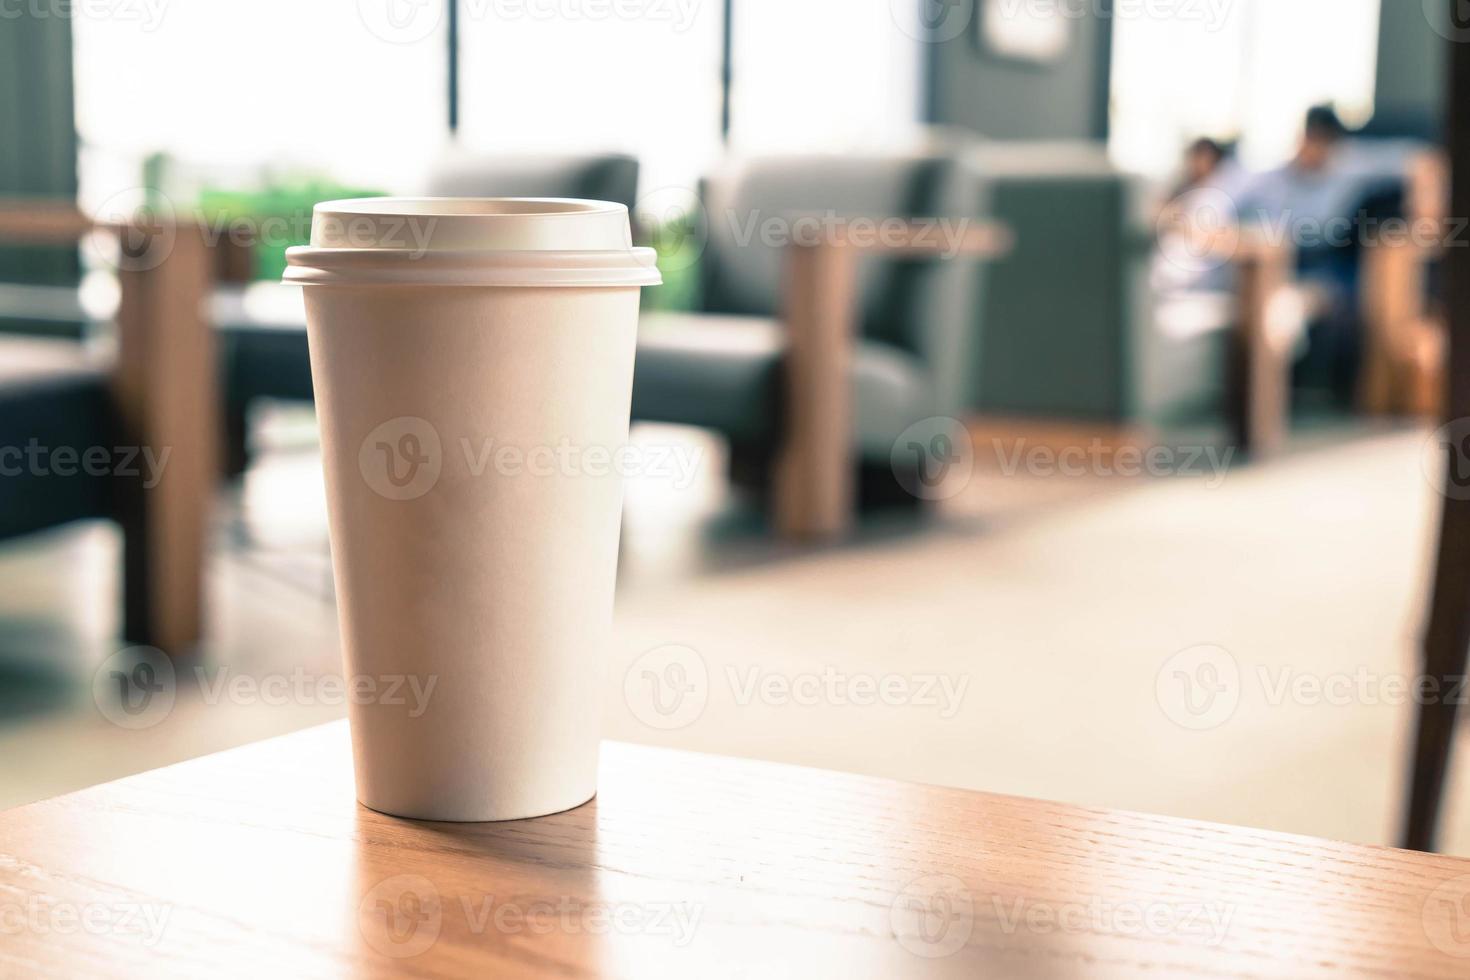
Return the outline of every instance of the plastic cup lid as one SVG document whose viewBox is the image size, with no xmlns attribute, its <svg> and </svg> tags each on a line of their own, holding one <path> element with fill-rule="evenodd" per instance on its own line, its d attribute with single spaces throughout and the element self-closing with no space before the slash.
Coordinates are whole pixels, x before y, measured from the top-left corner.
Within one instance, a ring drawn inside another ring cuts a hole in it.
<svg viewBox="0 0 1470 980">
<path fill-rule="evenodd" d="M 661 283 L 653 249 L 633 247 L 627 208 L 622 204 L 572 199 L 496 198 L 370 198 L 325 202 L 315 205 L 310 245 L 288 248 L 285 282 L 306 285 L 411 285 L 636 287 Z"/>
</svg>

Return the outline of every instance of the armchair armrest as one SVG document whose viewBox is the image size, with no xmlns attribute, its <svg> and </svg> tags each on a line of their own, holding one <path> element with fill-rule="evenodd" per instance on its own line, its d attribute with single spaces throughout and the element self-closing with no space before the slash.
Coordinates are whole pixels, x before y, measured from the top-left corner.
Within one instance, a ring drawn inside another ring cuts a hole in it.
<svg viewBox="0 0 1470 980">
<path fill-rule="evenodd" d="M 118 349 L 112 387 L 123 438 L 129 446 L 148 447 L 164 465 L 156 487 L 131 486 L 121 495 L 119 519 L 124 529 L 124 629 L 128 640 L 160 647 L 176 656 L 194 648 L 202 634 L 203 569 L 210 502 L 215 481 L 218 434 L 217 362 L 206 313 L 212 283 L 211 254 L 202 227 L 194 221 L 110 223 L 95 222 L 69 202 L 0 200 L 0 239 L 8 243 L 67 244 L 98 230 L 117 236 L 122 259 L 118 274 L 122 294 L 117 315 Z"/>
<path fill-rule="evenodd" d="M 852 396 L 849 383 L 857 310 L 857 260 L 864 254 L 923 257 L 939 260 L 995 258 L 1011 248 L 1011 231 L 998 224 L 965 220 L 944 228 L 939 222 L 886 220 L 874 222 L 854 220 L 833 225 L 813 241 L 793 241 L 786 256 L 782 318 L 787 338 L 783 440 L 776 462 L 773 510 L 778 531 L 784 536 L 809 538 L 832 537 L 846 532 L 851 526 L 855 504 L 852 459 Z"/>
<path fill-rule="evenodd" d="M 1429 266 L 1442 258 L 1450 241 L 1464 232 L 1446 219 L 1448 196 L 1448 162 L 1440 150 L 1419 153 L 1409 164 L 1405 174 L 1408 226 L 1402 234 L 1382 234 L 1363 249 L 1359 298 L 1363 321 L 1363 366 L 1358 402 L 1364 411 L 1374 414 L 1405 413 L 1434 414 L 1436 402 L 1442 399 L 1443 345 L 1438 318 L 1429 316 L 1424 303 Z"/>
<path fill-rule="evenodd" d="M 74 243 L 94 229 L 94 222 L 73 203 L 53 200 L 0 199 L 0 241 L 13 244 L 62 245 Z"/>
</svg>

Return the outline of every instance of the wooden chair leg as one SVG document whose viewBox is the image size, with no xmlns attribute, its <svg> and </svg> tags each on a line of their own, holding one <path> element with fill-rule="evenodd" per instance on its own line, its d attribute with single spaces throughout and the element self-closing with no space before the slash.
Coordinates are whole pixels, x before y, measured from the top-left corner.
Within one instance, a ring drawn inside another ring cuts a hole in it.
<svg viewBox="0 0 1470 980">
<path fill-rule="evenodd" d="M 189 221 L 175 226 L 123 229 L 122 296 L 118 313 L 118 358 L 115 393 L 124 441 L 138 450 L 138 476 L 124 503 L 124 631 L 128 641 L 156 646 L 173 656 L 187 656 L 202 636 L 203 572 L 210 506 L 217 478 L 219 429 L 214 340 L 205 313 L 212 283 L 212 258 L 200 227 Z"/>
</svg>

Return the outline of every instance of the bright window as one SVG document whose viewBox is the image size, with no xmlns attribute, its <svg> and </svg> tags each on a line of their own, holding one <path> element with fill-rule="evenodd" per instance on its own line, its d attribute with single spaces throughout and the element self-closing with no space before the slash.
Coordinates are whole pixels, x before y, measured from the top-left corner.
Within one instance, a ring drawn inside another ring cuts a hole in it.
<svg viewBox="0 0 1470 980">
<path fill-rule="evenodd" d="M 1284 162 L 1295 149 L 1307 108 L 1330 101 L 1349 125 L 1365 123 L 1373 112 L 1380 0 L 1235 0 L 1224 4 L 1189 4 L 1190 15 L 1126 16 L 1122 5 L 1114 26 L 1111 149 L 1118 162 L 1129 169 L 1161 175 L 1177 166 L 1183 146 L 1194 137 L 1240 138 L 1243 162 L 1256 169 Z"/>
<path fill-rule="evenodd" d="M 579 0 L 462 0 L 461 51 L 462 55 L 461 140 L 474 150 L 522 153 L 618 151 L 639 157 L 643 192 L 665 187 L 691 187 L 720 151 L 720 64 L 722 13 L 718 0 L 626 0 L 622 3 L 587 4 Z"/>
<path fill-rule="evenodd" d="M 234 175 L 248 182 L 264 172 L 285 173 L 307 169 L 325 172 L 338 181 L 390 190 L 414 188 L 427 161 L 442 149 L 445 133 L 445 28 L 432 8 L 405 8 L 416 20 L 373 20 L 370 0 L 326 3 L 297 0 L 250 0 L 249 4 L 211 0 L 170 0 L 166 3 L 125 6 L 158 10 L 156 21 L 77 15 L 74 26 L 77 126 L 83 142 L 82 193 L 88 205 L 140 183 L 142 158 L 161 151 L 219 178 Z"/>
<path fill-rule="evenodd" d="M 740 152 L 869 149 L 900 142 L 912 134 L 919 119 L 921 44 L 902 28 L 894 0 L 736 0 L 733 19 L 734 64 L 732 145 Z"/>
<path fill-rule="evenodd" d="M 447 0 L 344 0 L 327 4 L 297 0 L 172 0 L 128 6 L 157 12 L 156 20 L 78 17 L 75 27 L 77 122 L 83 142 L 82 193 L 89 206 L 140 184 L 145 158 L 165 152 L 194 183 L 247 186 L 278 176 L 319 174 L 349 186 L 413 193 L 447 145 Z M 723 0 L 461 0 L 460 143 L 469 150 L 514 153 L 627 152 L 641 159 L 643 193 L 667 187 L 689 188 L 719 159 Z M 735 0 L 732 144 L 745 153 L 888 146 L 912 133 L 919 116 L 920 44 L 896 22 L 891 0 Z"/>
</svg>

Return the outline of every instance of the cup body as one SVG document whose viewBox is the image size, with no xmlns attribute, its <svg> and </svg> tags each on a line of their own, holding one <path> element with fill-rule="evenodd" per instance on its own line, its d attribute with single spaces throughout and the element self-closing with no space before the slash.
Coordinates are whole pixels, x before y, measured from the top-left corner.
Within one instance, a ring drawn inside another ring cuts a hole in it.
<svg viewBox="0 0 1470 980">
<path fill-rule="evenodd" d="M 580 805 L 595 795 L 604 653 L 611 620 L 622 502 L 621 451 L 627 441 L 639 294 L 638 285 L 476 285 L 477 264 L 457 239 L 451 280 L 405 265 L 407 279 L 382 272 L 395 262 L 375 254 L 367 272 L 304 285 L 310 352 L 321 439 L 358 795 L 368 808 L 409 818 L 454 821 L 510 820 L 549 814 Z M 505 281 L 515 256 L 500 248 L 492 281 Z"/>
</svg>

